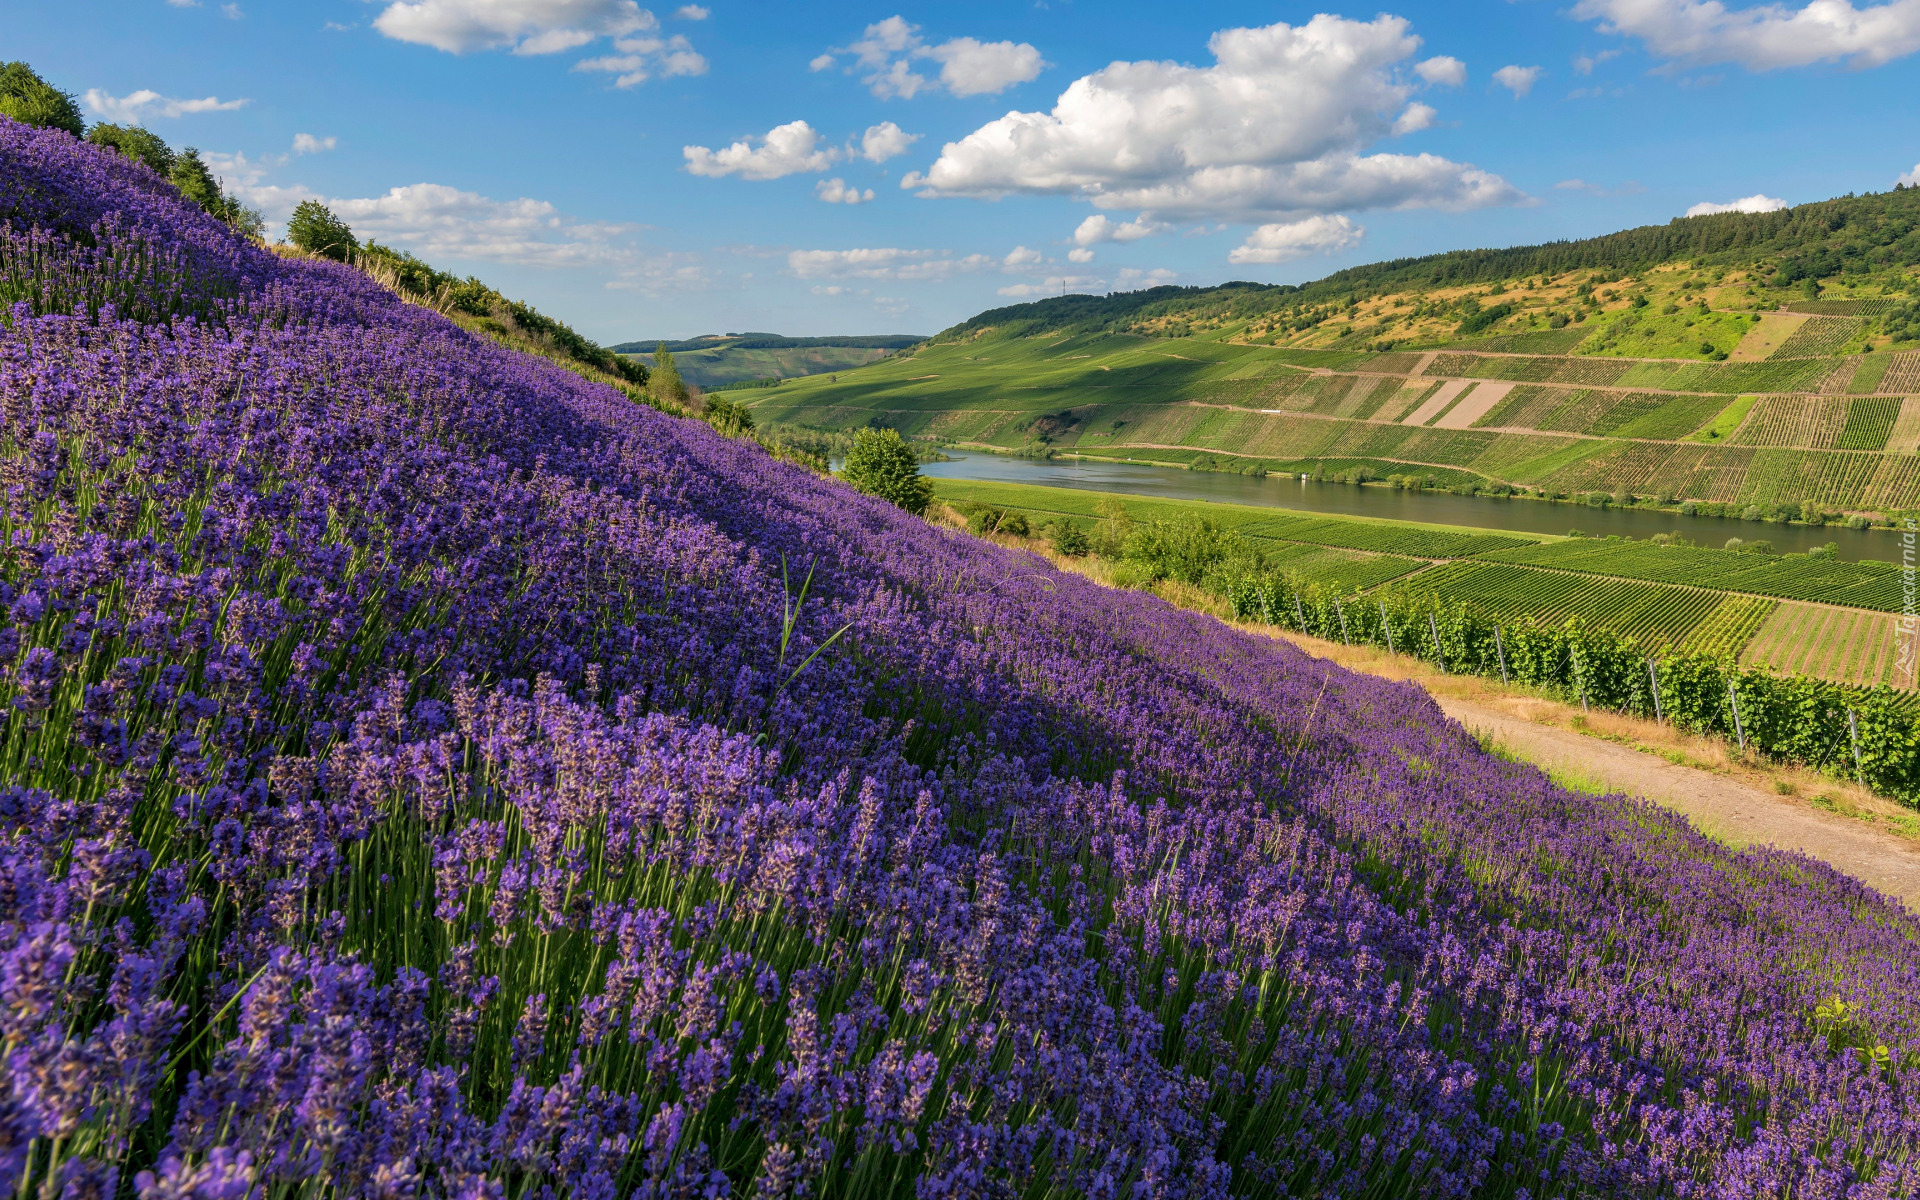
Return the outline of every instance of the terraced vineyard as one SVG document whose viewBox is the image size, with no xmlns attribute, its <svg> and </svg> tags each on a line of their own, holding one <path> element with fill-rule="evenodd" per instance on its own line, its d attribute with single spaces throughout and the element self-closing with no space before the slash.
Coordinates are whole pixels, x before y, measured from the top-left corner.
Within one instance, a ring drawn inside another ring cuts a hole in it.
<svg viewBox="0 0 1920 1200">
<path fill-rule="evenodd" d="M 1688 634 L 1678 648 L 1685 651 L 1722 656 L 1738 656 L 1779 607 L 1781 602 L 1758 597 L 1729 595 Z"/>
<path fill-rule="evenodd" d="M 1678 645 L 1703 624 L 1728 597 L 1708 591 L 1619 580 L 1602 580 L 1499 563 L 1456 561 L 1437 566 L 1406 581 L 1407 586 L 1430 591 L 1444 601 L 1463 601 L 1492 615 L 1542 623 L 1560 623 L 1577 616 L 1590 626 L 1637 638 L 1650 647 Z"/>
<path fill-rule="evenodd" d="M 1674 583 L 1795 600 L 1805 600 L 1892 612 L 1901 611 L 1902 600 L 1900 569 L 1888 563 L 1838 561 L 1799 556 L 1782 558 L 1684 546 L 1662 546 L 1643 541 L 1618 539 L 1573 539 L 1489 553 L 1483 557 L 1496 561 L 1656 582 Z"/>
<path fill-rule="evenodd" d="M 1916 682 L 1899 660 L 1900 617 L 1809 604 L 1785 603 L 1763 624 L 1742 655 L 1743 664 L 1773 668 L 1784 674 L 1800 674 L 1869 686 L 1882 683 L 1899 688 L 1913 688 Z"/>
</svg>

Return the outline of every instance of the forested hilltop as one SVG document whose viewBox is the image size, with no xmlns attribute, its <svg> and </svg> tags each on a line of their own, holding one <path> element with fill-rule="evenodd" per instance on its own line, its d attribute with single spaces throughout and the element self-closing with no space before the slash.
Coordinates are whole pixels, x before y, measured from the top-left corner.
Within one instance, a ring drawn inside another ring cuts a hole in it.
<svg viewBox="0 0 1920 1200">
<path fill-rule="evenodd" d="M 1462 250 L 1348 268 L 1303 286 L 1233 282 L 1210 288 L 1163 287 L 1105 296 L 1069 295 L 989 310 L 943 332 L 938 338 L 966 336 L 988 329 L 1014 333 L 1123 331 L 1156 333 L 1182 321 L 1198 327 L 1264 319 L 1278 313 L 1348 306 L 1378 296 L 1586 272 L 1632 275 L 1685 260 L 1698 270 L 1745 268 L 1769 291 L 1814 300 L 1836 283 L 1844 290 L 1886 294 L 1905 291 L 1908 271 L 1920 263 L 1920 189 L 1901 186 L 1890 192 L 1838 198 L 1768 213 L 1735 213 L 1685 218 L 1593 238 L 1502 249 Z"/>
<path fill-rule="evenodd" d="M 831 432 L 880 423 L 921 438 L 1025 454 L 1118 457 L 1253 474 L 1284 471 L 1345 480 L 1670 508 L 1755 520 L 1887 522 L 1920 506 L 1920 232 L 1920 189 L 1902 188 L 1766 213 L 1688 218 L 1598 238 L 1503 250 L 1463 251 L 1354 268 L 1301 287 L 1248 284 L 1064 297 L 992 310 L 942 332 L 912 354 L 828 379 L 795 380 L 753 395 L 761 422 Z"/>
</svg>

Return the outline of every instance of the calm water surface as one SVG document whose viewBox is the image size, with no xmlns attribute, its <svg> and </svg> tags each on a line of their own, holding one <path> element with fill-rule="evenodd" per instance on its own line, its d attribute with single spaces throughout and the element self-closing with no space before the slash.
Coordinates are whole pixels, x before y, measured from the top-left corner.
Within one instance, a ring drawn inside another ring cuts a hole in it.
<svg viewBox="0 0 1920 1200">
<path fill-rule="evenodd" d="M 1296 476 L 1255 477 L 1150 465 L 1090 460 L 1035 460 L 947 449 L 954 461 L 923 465 L 922 472 L 931 477 L 1034 484 L 1155 497 L 1275 507 L 1307 512 L 1397 519 L 1529 533 L 1564 534 L 1576 529 L 1593 536 L 1620 535 L 1645 538 L 1657 533 L 1679 534 L 1699 544 L 1718 547 L 1731 537 L 1769 540 L 1780 553 L 1802 552 L 1833 541 L 1842 559 L 1874 558 L 1897 563 L 1901 557 L 1900 535 L 1888 530 L 1851 530 L 1836 526 L 1815 527 L 1684 516 L 1642 510 L 1598 509 L 1560 503 L 1302 481 Z"/>
</svg>

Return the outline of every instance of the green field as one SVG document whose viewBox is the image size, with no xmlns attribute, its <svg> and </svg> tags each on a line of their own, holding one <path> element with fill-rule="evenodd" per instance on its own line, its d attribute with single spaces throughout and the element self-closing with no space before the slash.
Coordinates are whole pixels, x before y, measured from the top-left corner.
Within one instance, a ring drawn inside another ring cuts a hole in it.
<svg viewBox="0 0 1920 1200">
<path fill-rule="evenodd" d="M 1615 538 L 1533 538 L 1453 526 L 1356 517 L 1330 517 L 1265 507 L 1146 497 L 1035 485 L 938 479 L 935 495 L 949 504 L 993 506 L 1027 513 L 1033 528 L 1061 518 L 1089 530 L 1118 509 L 1135 521 L 1176 521 L 1196 514 L 1239 534 L 1262 556 L 1262 569 L 1283 572 L 1301 583 L 1348 593 L 1384 587 L 1461 602 L 1502 619 L 1556 624 L 1576 616 L 1590 626 L 1638 638 L 1644 643 L 1744 659 L 1751 664 L 1795 669 L 1844 682 L 1870 683 L 1889 678 L 1889 614 L 1900 608 L 1900 572 L 1892 564 L 1762 555 Z M 1796 640 L 1817 635 L 1825 650 L 1795 649 Z"/>
<path fill-rule="evenodd" d="M 1458 561 L 1437 566 L 1410 579 L 1409 586 L 1431 592 L 1444 601 L 1463 601 L 1491 615 L 1543 624 L 1558 624 L 1577 617 L 1590 626 L 1637 638 L 1645 645 L 1678 645 L 1710 618 L 1730 596 L 1688 588 L 1614 580 L 1601 580 L 1498 563 Z"/>
<path fill-rule="evenodd" d="M 1802 600 L 1892 612 L 1902 609 L 1901 570 L 1895 565 L 1876 562 L 1844 562 L 1800 556 L 1777 557 L 1684 546 L 1666 546 L 1630 539 L 1571 539 L 1552 543 L 1493 552 L 1484 557 L 1501 562 L 1655 582 L 1674 583 L 1794 600 Z"/>
</svg>

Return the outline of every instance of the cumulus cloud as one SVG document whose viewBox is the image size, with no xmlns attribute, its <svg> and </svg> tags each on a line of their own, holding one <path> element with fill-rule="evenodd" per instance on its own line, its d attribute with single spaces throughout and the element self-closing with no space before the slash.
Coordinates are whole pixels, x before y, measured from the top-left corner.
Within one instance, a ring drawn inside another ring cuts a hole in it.
<svg viewBox="0 0 1920 1200">
<path fill-rule="evenodd" d="M 1876 67 L 1920 51 L 1920 0 L 1897 0 L 1858 7 L 1849 0 L 1813 0 L 1798 9 L 1777 2 L 1733 9 L 1719 0 L 1582 0 L 1572 8 L 1574 17 L 1598 21 L 1605 32 L 1635 37 L 1659 58 L 1690 63 L 1732 62 L 1759 71 L 1841 60 L 1856 68 Z"/>
<path fill-rule="evenodd" d="M 1464 85 L 1467 77 L 1466 65 L 1460 60 L 1449 56 L 1438 56 L 1417 63 L 1414 68 L 1416 74 L 1429 84 L 1458 87 Z"/>
<path fill-rule="evenodd" d="M 442 184 L 421 183 L 394 188 L 379 197 L 329 199 L 328 205 L 358 232 L 415 249 L 429 257 L 482 259 L 535 266 L 562 267 L 606 263 L 618 257 L 613 244 L 632 227 L 617 224 L 585 222 L 565 216 L 549 202 L 526 198 L 502 201 Z"/>
<path fill-rule="evenodd" d="M 176 118 L 186 115 L 237 110 L 251 102 L 247 98 L 225 101 L 213 96 L 196 99 L 178 99 L 165 96 L 149 89 L 140 89 L 121 97 L 116 97 L 102 89 L 92 88 L 84 93 L 82 100 L 89 111 L 109 121 L 139 124 L 154 118 Z"/>
<path fill-rule="evenodd" d="M 306 133 L 296 133 L 292 143 L 291 152 L 296 155 L 319 153 L 334 150 L 337 145 L 337 138 L 332 136 L 322 138 Z"/>
<path fill-rule="evenodd" d="M 704 74 L 709 65 L 684 36 L 660 36 L 658 18 L 632 0 L 391 0 L 372 24 L 389 38 L 457 54 L 502 49 L 521 55 L 546 55 L 576 49 L 606 38 L 611 39 L 613 53 L 585 59 L 575 65 L 576 70 L 614 74 L 616 88 L 630 88 L 650 78 Z M 689 16 L 698 6 L 686 6 L 675 14 L 686 19 L 702 19 Z"/>
<path fill-rule="evenodd" d="M 1493 77 L 1495 83 L 1512 91 L 1516 98 L 1526 97 L 1544 73 L 1543 68 L 1536 66 L 1523 67 L 1516 65 L 1507 65 L 1494 72 Z"/>
<path fill-rule="evenodd" d="M 1229 252 L 1229 262 L 1236 264 L 1277 264 L 1309 256 L 1317 253 L 1332 254 L 1359 244 L 1366 230 L 1345 216 L 1318 215 L 1294 222 L 1266 224 L 1255 229 L 1242 245 Z"/>
<path fill-rule="evenodd" d="M 948 252 L 929 250 L 892 248 L 862 248 L 847 250 L 794 250 L 787 255 L 789 271 L 799 279 L 856 278 L 904 281 L 940 281 L 957 274 L 974 272 L 997 264 L 991 256 L 979 254 L 956 258 Z"/>
<path fill-rule="evenodd" d="M 1073 239 L 1077 246 L 1085 247 L 1109 241 L 1124 243 L 1136 241 L 1162 231 L 1163 227 L 1143 219 L 1126 222 L 1116 222 L 1103 214 L 1094 214 L 1082 221 L 1075 231 Z"/>
<path fill-rule="evenodd" d="M 907 134 L 891 120 L 868 128 L 862 136 L 859 153 L 862 158 L 875 163 L 884 162 L 903 153 L 923 135 Z"/>
<path fill-rule="evenodd" d="M 1068 252 L 1068 260 L 1077 264 L 1084 264 L 1094 261 L 1097 252 L 1089 247 L 1078 247 Z"/>
<path fill-rule="evenodd" d="M 1615 58 L 1619 57 L 1622 52 L 1617 49 L 1604 51 L 1591 55 L 1578 55 L 1572 61 L 1573 68 L 1576 73 L 1583 76 L 1591 75 L 1595 68 Z"/>
<path fill-rule="evenodd" d="M 1145 270 L 1134 268 L 1124 268 L 1117 274 L 1115 282 L 1119 287 L 1126 288 L 1135 286 L 1149 288 L 1167 284 L 1178 278 L 1178 273 L 1170 269 L 1160 268 Z"/>
<path fill-rule="evenodd" d="M 858 71 L 876 97 L 911 99 L 922 91 L 937 87 L 959 97 L 998 93 L 1012 86 L 1035 79 L 1046 65 L 1039 51 L 1030 44 L 1007 41 L 983 42 L 971 37 L 957 37 L 933 46 L 920 37 L 920 28 L 897 15 L 866 27 L 862 37 L 845 47 L 832 49 L 812 59 L 809 67 L 815 71 L 831 69 L 843 54 L 853 59 L 849 71 Z M 928 78 L 915 68 L 923 60 L 940 64 L 937 80 Z"/>
<path fill-rule="evenodd" d="M 682 6 L 675 11 L 675 18 L 692 21 L 704 21 L 711 15 L 710 10 L 703 6 L 690 4 Z"/>
<path fill-rule="evenodd" d="M 714 178 L 737 174 L 749 180 L 770 180 L 793 174 L 823 171 L 841 155 L 839 149 L 821 145 L 819 134 L 803 119 L 773 128 L 755 147 L 752 139 L 743 139 L 717 151 L 701 146 L 687 146 L 682 149 L 689 173 Z"/>
<path fill-rule="evenodd" d="M 1010 285 L 996 289 L 999 296 L 1017 299 L 1041 298 L 1061 295 L 1067 292 L 1080 292 L 1100 290 L 1105 287 L 1105 282 L 1097 277 L 1089 275 L 1056 275 L 1039 282 Z"/>
<path fill-rule="evenodd" d="M 861 190 L 857 186 L 849 187 L 844 180 L 837 177 L 817 182 L 815 191 L 817 198 L 828 203 L 855 205 L 871 201 L 876 197 L 872 189 Z"/>
<path fill-rule="evenodd" d="M 1913 170 L 1899 177 L 1896 182 L 1900 185 L 1910 187 L 1920 186 L 1920 164 L 1916 164 Z"/>
<path fill-rule="evenodd" d="M 1524 195 L 1498 176 L 1432 155 L 1363 154 L 1371 143 L 1392 133 L 1395 113 L 1404 113 L 1412 86 L 1396 71 L 1420 46 L 1404 19 L 1386 15 L 1364 23 L 1320 14 L 1304 25 L 1225 30 L 1211 37 L 1215 65 L 1199 67 L 1170 62 L 1118 62 L 1071 84 L 1050 112 L 1012 112 L 947 145 L 928 171 L 910 173 L 901 184 L 928 195 L 997 196 L 1016 193 L 1074 195 L 1103 210 L 1134 209 L 1154 220 L 1219 218 L 1255 222 L 1343 209 L 1385 207 L 1473 208 L 1521 201 Z"/>
<path fill-rule="evenodd" d="M 647 35 L 632 35 L 614 39 L 613 47 L 618 53 L 584 59 L 576 63 L 572 69 L 581 72 L 601 72 L 615 74 L 614 87 L 621 89 L 631 88 L 654 77 L 696 76 L 706 73 L 709 65 L 706 59 L 694 50 L 687 38 L 681 35 L 662 37 Z"/>
<path fill-rule="evenodd" d="M 1729 213 L 1743 213 L 1752 214 L 1779 211 L 1789 207 L 1784 200 L 1758 194 L 1726 203 L 1703 202 L 1692 206 L 1685 213 L 1686 218 Z"/>
<path fill-rule="evenodd" d="M 617 37 L 657 28 L 657 19 L 632 0 L 392 0 L 373 22 L 374 28 L 389 38 L 459 54 L 492 49 L 510 49 L 517 54 L 548 54 L 576 48 L 604 37 Z"/>
<path fill-rule="evenodd" d="M 1018 244 L 1002 261 L 1003 269 L 1010 271 L 1041 263 L 1045 256 L 1039 251 Z"/>
<path fill-rule="evenodd" d="M 1415 102 L 1407 107 L 1394 123 L 1392 131 L 1397 137 L 1424 130 L 1431 127 L 1437 119 L 1437 110 L 1423 103 Z"/>
</svg>

